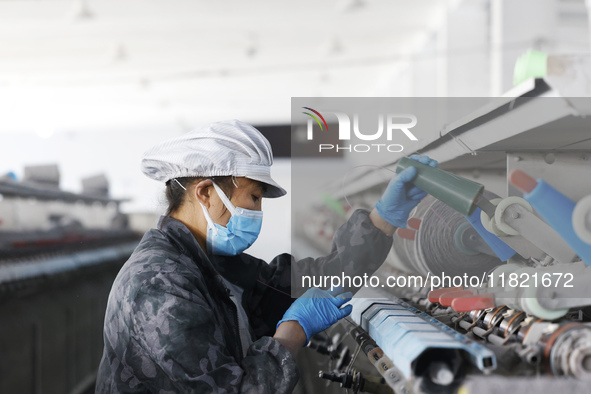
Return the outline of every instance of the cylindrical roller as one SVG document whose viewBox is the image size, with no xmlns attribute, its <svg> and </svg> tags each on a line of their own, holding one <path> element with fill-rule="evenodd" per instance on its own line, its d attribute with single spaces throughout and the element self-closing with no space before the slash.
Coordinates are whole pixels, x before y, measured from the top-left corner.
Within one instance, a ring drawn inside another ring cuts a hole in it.
<svg viewBox="0 0 591 394">
<path fill-rule="evenodd" d="M 580 200 L 576 205 L 572 216 L 573 226 L 576 233 L 580 239 L 589 244 L 591 244 L 591 195 L 588 195 Z"/>
<path fill-rule="evenodd" d="M 484 186 L 480 184 L 431 166 L 423 164 L 411 159 L 405 158 L 401 158 L 395 171 L 398 173 L 411 166 L 417 168 L 417 175 L 412 182 L 421 189 L 442 201 L 460 213 L 466 216 L 470 216 L 476 208 L 475 202 L 484 189 Z"/>
<path fill-rule="evenodd" d="M 467 297 L 468 296 L 473 296 L 475 295 L 473 291 L 469 290 L 459 290 L 457 291 L 452 291 L 446 292 L 440 295 L 439 302 L 442 306 L 447 307 L 452 306 L 452 302 L 453 302 L 455 298 Z"/>
<path fill-rule="evenodd" d="M 517 253 L 510 247 L 498 237 L 485 229 L 481 221 L 481 210 L 477 209 L 471 216 L 467 218 L 470 223 L 474 228 L 491 248 L 494 252 L 502 261 L 506 261 Z"/>
<path fill-rule="evenodd" d="M 510 177 L 510 181 L 518 188 L 526 192 L 524 197 L 542 217 L 549 225 L 553 227 L 587 265 L 591 265 L 591 245 L 581 240 L 574 230 L 572 220 L 573 212 L 575 208 L 575 202 L 571 200 L 547 183 L 542 179 L 536 179 L 537 183 L 533 189 L 530 187 L 533 185 L 532 178 L 521 170 L 515 170 Z"/>
<path fill-rule="evenodd" d="M 531 275 L 530 278 L 526 285 L 530 287 L 525 287 L 519 299 L 519 309 L 524 311 L 529 314 L 545 320 L 553 320 L 561 318 L 568 313 L 568 308 L 549 309 L 542 306 L 536 296 L 535 280 Z M 519 275 L 519 271 L 515 272 Z"/>
<path fill-rule="evenodd" d="M 516 230 L 509 225 L 503 220 L 503 216 L 507 208 L 514 204 L 518 204 L 525 208 L 528 212 L 533 212 L 533 208 L 531 206 L 527 201 L 520 197 L 515 196 L 511 196 L 501 200 L 497 205 L 494 218 L 497 228 L 507 235 L 518 235 L 521 233 Z"/>
<path fill-rule="evenodd" d="M 459 291 L 463 290 L 463 287 L 452 287 L 448 288 L 443 288 L 430 291 L 428 295 L 428 300 L 433 303 L 439 302 L 440 296 L 445 293 L 448 292 L 455 291 Z"/>
<path fill-rule="evenodd" d="M 482 310 L 496 307 L 495 299 L 493 293 L 485 293 L 471 296 L 458 297 L 452 300 L 451 307 L 457 312 L 466 312 L 476 310 Z"/>
</svg>

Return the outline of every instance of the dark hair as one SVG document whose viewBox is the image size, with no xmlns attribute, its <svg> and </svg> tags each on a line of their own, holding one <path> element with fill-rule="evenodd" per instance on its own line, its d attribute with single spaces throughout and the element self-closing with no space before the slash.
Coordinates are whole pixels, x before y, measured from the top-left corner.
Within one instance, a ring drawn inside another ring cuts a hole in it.
<svg viewBox="0 0 591 394">
<path fill-rule="evenodd" d="M 179 209 L 184 202 L 187 192 L 191 192 L 190 186 L 204 180 L 211 180 L 217 184 L 224 192 L 229 199 L 232 197 L 233 189 L 232 176 L 215 176 L 213 177 L 182 177 L 176 178 L 177 182 L 172 179 L 166 182 L 166 186 L 165 195 L 168 202 L 168 206 L 165 215 L 169 216 Z M 183 187 L 188 189 L 184 191 Z"/>
</svg>

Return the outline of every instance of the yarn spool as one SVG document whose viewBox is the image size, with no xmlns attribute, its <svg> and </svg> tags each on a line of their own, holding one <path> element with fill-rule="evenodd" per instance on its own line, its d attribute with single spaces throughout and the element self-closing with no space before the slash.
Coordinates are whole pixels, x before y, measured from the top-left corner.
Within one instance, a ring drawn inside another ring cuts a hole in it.
<svg viewBox="0 0 591 394">
<path fill-rule="evenodd" d="M 465 217 L 441 201 L 436 200 L 429 208 L 423 218 L 423 225 L 418 233 L 417 246 L 426 265 L 432 274 L 438 275 L 444 272 L 449 275 L 474 275 L 479 276 L 491 270 L 502 263 L 498 258 L 483 254 L 472 255 L 464 253 L 455 245 L 454 236 L 459 227 L 463 225 L 466 221 Z"/>
<path fill-rule="evenodd" d="M 406 268 L 405 272 L 412 268 L 413 273 L 437 275 L 462 276 L 466 274 L 470 276 L 474 275 L 480 277 L 502 263 L 498 258 L 481 253 L 475 254 L 467 254 L 461 251 L 456 245 L 454 237 L 458 229 L 467 222 L 465 217 L 449 206 L 431 196 L 427 196 L 419 205 L 413 216 L 422 221 L 414 241 L 395 238 L 394 249 L 401 266 Z"/>
</svg>

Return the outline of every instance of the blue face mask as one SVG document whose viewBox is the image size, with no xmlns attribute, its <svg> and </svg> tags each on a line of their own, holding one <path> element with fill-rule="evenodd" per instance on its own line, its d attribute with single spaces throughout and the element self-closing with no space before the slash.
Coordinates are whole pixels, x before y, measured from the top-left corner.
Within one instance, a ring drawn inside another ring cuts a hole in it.
<svg viewBox="0 0 591 394">
<path fill-rule="evenodd" d="M 261 211 L 250 210 L 239 207 L 235 207 L 220 188 L 214 182 L 213 185 L 223 203 L 230 212 L 231 216 L 228 223 L 225 227 L 218 224 L 213 221 L 206 208 L 201 204 L 207 223 L 207 232 L 206 241 L 207 251 L 209 254 L 230 256 L 240 254 L 254 243 L 260 232 L 262 224 L 263 212 Z"/>
</svg>

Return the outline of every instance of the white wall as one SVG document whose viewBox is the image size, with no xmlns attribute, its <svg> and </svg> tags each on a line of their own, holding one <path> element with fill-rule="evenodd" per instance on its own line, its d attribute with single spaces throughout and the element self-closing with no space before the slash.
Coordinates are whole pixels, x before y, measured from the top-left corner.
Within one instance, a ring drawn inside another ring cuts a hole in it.
<svg viewBox="0 0 591 394">
<path fill-rule="evenodd" d="M 513 69 L 519 56 L 529 50 L 538 50 L 553 54 L 570 54 L 589 53 L 590 44 L 588 14 L 584 0 L 462 0 L 447 8 L 439 23 L 423 33 L 422 39 L 416 39 L 412 53 L 404 60 L 383 68 L 381 75 L 384 85 L 375 89 L 379 96 L 468 97 L 480 97 L 499 96 L 513 87 Z"/>
</svg>

